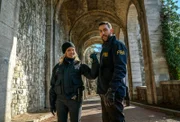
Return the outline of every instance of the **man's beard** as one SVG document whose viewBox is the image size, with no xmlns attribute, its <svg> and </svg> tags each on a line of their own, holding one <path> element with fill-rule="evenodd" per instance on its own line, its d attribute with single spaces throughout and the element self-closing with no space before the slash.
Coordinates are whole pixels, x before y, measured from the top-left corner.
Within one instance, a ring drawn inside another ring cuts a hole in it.
<svg viewBox="0 0 180 122">
<path fill-rule="evenodd" d="M 110 35 L 105 36 L 107 35 L 104 36 L 108 39 L 104 40 L 103 37 L 103 35 L 101 38 L 103 42 L 109 41 L 108 40 L 110 37 Z"/>
</svg>

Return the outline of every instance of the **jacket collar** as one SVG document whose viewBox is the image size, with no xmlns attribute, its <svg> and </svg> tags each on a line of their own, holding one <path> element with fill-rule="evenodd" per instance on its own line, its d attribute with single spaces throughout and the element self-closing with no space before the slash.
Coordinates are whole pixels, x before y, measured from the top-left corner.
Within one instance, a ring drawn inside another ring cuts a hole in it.
<svg viewBox="0 0 180 122">
<path fill-rule="evenodd" d="M 117 39 L 116 38 L 115 36 L 110 36 L 106 42 L 105 40 L 102 46 L 105 47 L 111 46 L 112 42 Z"/>
<path fill-rule="evenodd" d="M 79 61 L 74 59 L 66 58 L 65 56 L 63 63 L 66 64 L 75 64 L 79 63 Z"/>
</svg>

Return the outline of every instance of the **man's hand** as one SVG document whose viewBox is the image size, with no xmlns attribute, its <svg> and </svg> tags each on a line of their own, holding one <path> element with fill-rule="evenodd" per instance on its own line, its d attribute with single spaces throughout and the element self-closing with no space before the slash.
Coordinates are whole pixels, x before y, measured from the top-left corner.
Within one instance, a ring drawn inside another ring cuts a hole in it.
<svg viewBox="0 0 180 122">
<path fill-rule="evenodd" d="M 105 95 L 105 104 L 106 106 L 110 106 L 114 104 L 115 100 L 115 91 L 113 91 L 110 87 Z"/>
<path fill-rule="evenodd" d="M 97 57 L 97 53 L 94 53 L 90 54 L 90 58 L 94 61 L 92 62 L 98 61 Z"/>
<path fill-rule="evenodd" d="M 50 110 L 53 115 L 55 116 L 56 108 L 55 106 L 51 106 Z"/>
</svg>

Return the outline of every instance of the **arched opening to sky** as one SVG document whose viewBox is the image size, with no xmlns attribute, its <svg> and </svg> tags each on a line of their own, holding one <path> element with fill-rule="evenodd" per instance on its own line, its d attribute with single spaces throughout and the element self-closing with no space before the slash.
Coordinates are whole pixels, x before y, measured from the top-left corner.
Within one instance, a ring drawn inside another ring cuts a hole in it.
<svg viewBox="0 0 180 122">
<path fill-rule="evenodd" d="M 177 12 L 178 12 L 179 15 L 180 13 L 180 0 L 178 0 L 178 3 L 177 4 L 179 8 Z M 177 0 L 175 0 L 175 1 L 176 1 Z"/>
</svg>

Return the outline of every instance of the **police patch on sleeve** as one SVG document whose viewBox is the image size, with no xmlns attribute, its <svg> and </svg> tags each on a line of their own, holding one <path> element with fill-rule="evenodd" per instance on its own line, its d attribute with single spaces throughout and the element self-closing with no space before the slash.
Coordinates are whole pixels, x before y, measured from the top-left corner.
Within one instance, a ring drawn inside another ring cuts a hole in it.
<svg viewBox="0 0 180 122">
<path fill-rule="evenodd" d="M 117 56 L 118 54 L 122 55 L 125 55 L 125 51 L 123 50 L 118 50 L 117 52 Z"/>
</svg>

